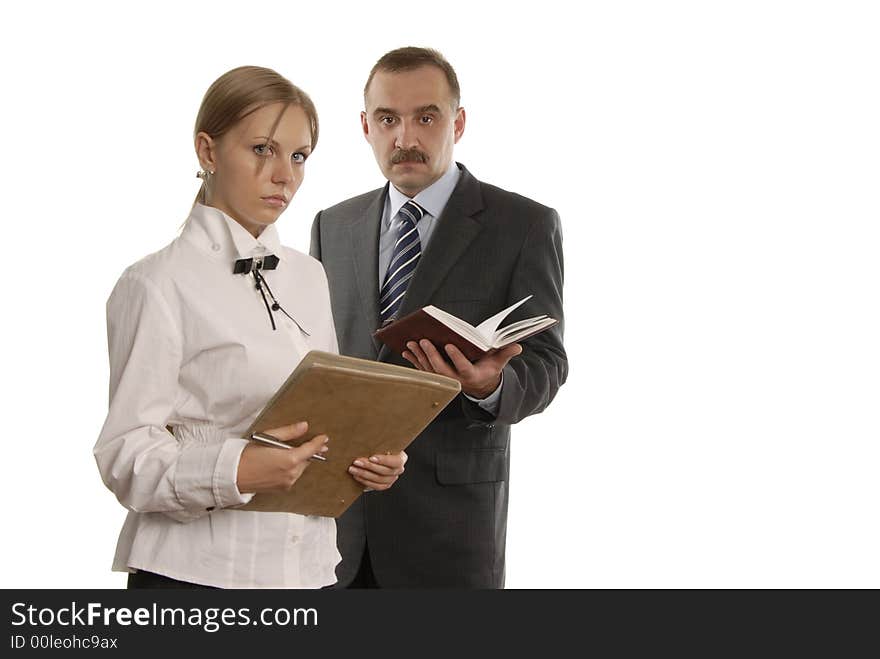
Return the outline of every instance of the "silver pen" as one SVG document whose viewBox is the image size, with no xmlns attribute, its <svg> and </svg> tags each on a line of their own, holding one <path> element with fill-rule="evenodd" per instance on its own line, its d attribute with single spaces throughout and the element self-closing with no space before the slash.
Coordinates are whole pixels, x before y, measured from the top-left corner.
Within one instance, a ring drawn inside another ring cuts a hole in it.
<svg viewBox="0 0 880 659">
<path fill-rule="evenodd" d="M 274 436 L 261 432 L 251 434 L 250 439 L 264 444 L 278 448 L 289 449 L 295 448 L 295 447 L 280 441 Z M 325 456 L 318 454 L 313 454 L 310 458 L 311 460 L 324 461 L 328 461 Z"/>
</svg>

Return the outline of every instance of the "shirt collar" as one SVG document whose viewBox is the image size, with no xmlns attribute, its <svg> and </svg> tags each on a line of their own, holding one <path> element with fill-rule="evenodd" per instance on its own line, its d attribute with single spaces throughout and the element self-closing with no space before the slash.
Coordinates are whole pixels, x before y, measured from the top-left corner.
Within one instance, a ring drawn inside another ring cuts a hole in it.
<svg viewBox="0 0 880 659">
<path fill-rule="evenodd" d="M 416 195 L 413 200 L 433 217 L 439 217 L 453 192 L 461 174 L 456 163 L 452 161 L 449 168 L 439 179 Z M 392 219 L 396 216 L 400 209 L 410 198 L 398 191 L 393 184 L 389 186 L 389 195 L 390 213 L 388 218 L 389 226 Z"/>
<path fill-rule="evenodd" d="M 197 203 L 193 208 L 181 235 L 210 255 L 232 261 L 242 258 L 248 258 L 270 253 L 274 254 L 282 260 L 285 258 L 276 227 L 272 225 L 267 226 L 258 238 L 254 237 L 236 221 L 223 212 L 216 208 Z"/>
</svg>

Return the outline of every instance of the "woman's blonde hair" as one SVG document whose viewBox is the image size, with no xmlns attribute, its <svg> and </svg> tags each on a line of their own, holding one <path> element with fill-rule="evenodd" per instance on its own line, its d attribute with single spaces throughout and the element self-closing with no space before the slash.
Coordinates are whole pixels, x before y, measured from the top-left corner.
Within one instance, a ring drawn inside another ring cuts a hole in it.
<svg viewBox="0 0 880 659">
<path fill-rule="evenodd" d="M 317 143 L 319 129 L 317 113 L 314 104 L 306 93 L 272 69 L 254 66 L 242 66 L 226 72 L 211 84 L 204 96 L 195 122 L 194 137 L 202 131 L 214 139 L 219 138 L 245 117 L 265 106 L 278 102 L 302 108 L 309 120 L 311 131 L 311 148 L 314 149 Z M 194 202 L 204 203 L 208 181 L 206 175 Z M 271 137 L 281 118 L 282 111 L 273 127 Z"/>
</svg>

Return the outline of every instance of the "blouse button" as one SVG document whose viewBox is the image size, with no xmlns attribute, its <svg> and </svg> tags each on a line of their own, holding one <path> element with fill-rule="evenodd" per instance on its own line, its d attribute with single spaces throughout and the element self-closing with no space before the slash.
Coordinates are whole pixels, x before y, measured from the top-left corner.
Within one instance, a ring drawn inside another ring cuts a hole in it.
<svg viewBox="0 0 880 659">
<path fill-rule="evenodd" d="M 213 244 L 212 245 L 212 250 L 216 252 L 219 251 L 220 251 L 221 247 L 219 244 L 215 243 Z"/>
</svg>

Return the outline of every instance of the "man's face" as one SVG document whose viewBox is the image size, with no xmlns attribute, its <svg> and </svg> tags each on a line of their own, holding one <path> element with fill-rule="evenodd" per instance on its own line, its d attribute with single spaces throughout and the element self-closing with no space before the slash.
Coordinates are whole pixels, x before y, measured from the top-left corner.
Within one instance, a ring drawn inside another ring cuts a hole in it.
<svg viewBox="0 0 880 659">
<path fill-rule="evenodd" d="M 436 181 L 448 170 L 453 157 L 453 148 L 463 134 L 465 125 L 465 111 L 461 108 L 454 108 L 451 90 L 444 74 L 438 67 L 427 65 L 410 71 L 393 73 L 380 71 L 374 75 L 366 94 L 366 111 L 361 113 L 363 131 L 384 176 L 403 194 L 413 197 Z"/>
</svg>

